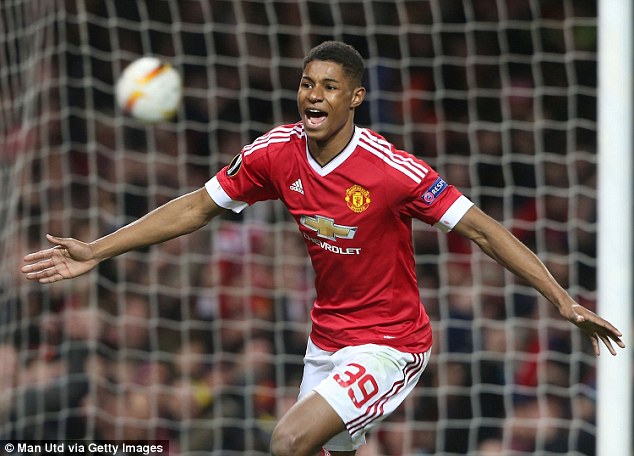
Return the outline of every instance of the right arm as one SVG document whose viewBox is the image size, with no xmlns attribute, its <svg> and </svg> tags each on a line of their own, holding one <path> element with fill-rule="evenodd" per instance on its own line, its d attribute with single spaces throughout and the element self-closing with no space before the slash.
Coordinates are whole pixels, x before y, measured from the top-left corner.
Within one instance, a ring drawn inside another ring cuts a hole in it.
<svg viewBox="0 0 634 456">
<path fill-rule="evenodd" d="M 212 219 L 225 211 L 212 200 L 204 187 L 175 199 L 156 209 L 139 219 L 113 232 L 90 243 L 86 243 L 72 238 L 63 238 L 47 235 L 47 239 L 56 246 L 27 255 L 23 260 L 27 263 L 21 270 L 29 280 L 35 280 L 41 283 L 48 283 L 76 277 L 90 271 L 102 261 L 132 250 L 163 242 L 197 230 L 204 226 Z"/>
</svg>

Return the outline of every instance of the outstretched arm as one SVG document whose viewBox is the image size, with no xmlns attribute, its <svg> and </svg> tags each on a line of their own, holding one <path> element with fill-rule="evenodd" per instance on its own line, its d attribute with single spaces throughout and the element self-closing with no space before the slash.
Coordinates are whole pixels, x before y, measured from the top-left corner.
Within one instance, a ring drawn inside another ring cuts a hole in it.
<svg viewBox="0 0 634 456">
<path fill-rule="evenodd" d="M 612 344 L 612 340 L 621 348 L 626 347 L 621 339 L 622 335 L 618 329 L 608 322 L 576 302 L 556 281 L 539 258 L 509 231 L 478 208 L 474 206 L 469 210 L 455 227 L 454 231 L 468 238 L 478 245 L 485 253 L 514 274 L 532 286 L 547 299 L 556 306 L 562 316 L 577 326 L 591 339 L 596 356 L 599 356 L 599 339 L 605 344 L 611 354 L 616 355 L 616 351 Z"/>
<path fill-rule="evenodd" d="M 23 259 L 27 264 L 21 268 L 27 279 L 47 283 L 73 278 L 86 273 L 96 267 L 100 262 L 128 251 L 155 244 L 192 232 L 204 226 L 213 218 L 225 210 L 217 205 L 210 197 L 205 189 L 203 188 L 175 199 L 156 209 L 139 219 L 110 234 L 89 243 L 70 238 L 63 238 L 47 235 L 48 241 L 56 245 L 52 248 L 29 254 Z"/>
</svg>

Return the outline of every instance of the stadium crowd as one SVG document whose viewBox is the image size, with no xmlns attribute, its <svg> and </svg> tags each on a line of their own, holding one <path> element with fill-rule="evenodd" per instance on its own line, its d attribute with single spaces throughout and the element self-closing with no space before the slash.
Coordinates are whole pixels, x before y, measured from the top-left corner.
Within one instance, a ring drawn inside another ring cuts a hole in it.
<svg viewBox="0 0 634 456">
<path fill-rule="evenodd" d="M 229 215 L 191 236 L 108 261 L 93 275 L 59 286 L 30 285 L 19 301 L 5 302 L 0 334 L 0 439 L 40 439 L 169 440 L 172 453 L 266 454 L 275 419 L 295 401 L 313 296 L 311 270 L 301 238 L 280 205 L 272 201 L 247 210 L 243 215 Z M 484 24 L 506 19 L 505 37 L 476 27 L 470 44 L 465 33 L 445 34 L 440 50 L 435 32 L 409 32 L 388 2 L 376 2 L 376 25 L 404 32 L 378 38 L 340 30 L 340 36 L 370 58 L 367 81 L 370 97 L 359 119 L 425 159 L 489 213 L 508 224 L 521 240 L 544 255 L 551 272 L 587 306 L 593 308 L 595 285 L 595 131 L 543 127 L 565 123 L 569 116 L 594 120 L 593 103 L 539 94 L 537 85 L 567 90 L 570 67 L 562 59 L 534 63 L 535 39 L 527 25 L 536 19 L 528 1 L 508 0 L 504 17 L 486 2 L 473 2 L 474 17 Z M 375 431 L 358 455 L 463 454 L 476 447 L 481 455 L 524 454 L 593 454 L 595 373 L 591 351 L 570 326 L 528 290 L 458 238 L 418 224 L 414 238 L 423 301 L 435 327 L 435 352 L 417 390 L 397 413 Z M 24 253 L 41 247 L 44 232 L 86 239 L 104 234 L 175 196 L 200 186 L 248 142 L 275 123 L 296 121 L 295 94 L 304 42 L 280 31 L 272 38 L 256 33 L 245 34 L 246 46 L 220 27 L 209 41 L 185 30 L 179 36 L 188 57 L 177 62 L 185 75 L 186 100 L 178 122 L 152 128 L 113 122 L 111 94 L 94 87 L 71 85 L 64 100 L 61 91 L 50 89 L 50 113 L 70 104 L 68 119 L 50 114 L 45 134 L 34 134 L 30 141 L 46 142 L 49 153 L 33 159 L 27 179 L 47 186 L 22 193 L 21 208 L 26 237 L 16 242 Z M 552 26 L 539 31 L 540 51 L 563 55 L 570 51 L 562 37 L 566 13 L 561 2 L 539 2 Z M 409 24 L 427 24 L 435 20 L 468 27 L 460 2 L 446 2 L 440 19 L 428 8 L 407 7 Z M 67 73 L 72 81 L 88 76 L 85 57 L 78 46 L 69 46 L 64 56 L 42 71 L 49 74 Z M 323 31 L 334 26 L 330 2 L 308 2 L 314 42 L 329 37 Z M 276 9 L 280 30 L 302 29 L 301 14 L 288 2 Z M 574 84 L 590 88 L 596 86 L 594 61 L 577 61 Z M 120 42 L 127 52 L 142 54 L 138 31 L 119 26 Z M 233 2 L 215 2 L 214 21 L 237 26 Z M 91 76 L 113 82 L 112 61 L 90 57 Z M 109 52 L 110 31 L 93 23 L 89 46 Z M 266 22 L 258 2 L 243 2 L 242 19 L 254 24 Z M 195 2 L 182 2 L 181 20 L 195 24 L 202 20 Z M 136 20 L 136 2 L 113 1 L 119 18 Z M 155 53 L 174 54 L 172 38 L 154 32 Z M 588 26 L 578 40 L 590 54 L 596 49 L 596 30 Z M 365 18 L 342 7 L 344 26 L 364 27 Z M 395 51 L 403 39 L 409 44 L 407 79 Z M 93 15 L 104 20 L 110 15 L 104 2 L 85 2 Z M 270 69 L 273 41 L 289 68 Z M 576 14 L 592 17 L 596 1 L 575 2 Z M 79 44 L 82 38 L 77 22 L 66 23 L 69 42 Z M 101 115 L 86 115 L 84 101 L 90 97 Z M 213 70 L 213 99 L 206 96 Z M 68 17 L 75 17 L 74 2 L 68 1 Z M 157 6 L 155 21 L 169 13 Z M 494 128 L 469 127 L 505 123 L 510 126 Z M 478 55 L 498 57 L 494 65 Z M 448 57 L 444 64 L 436 56 L 441 51 Z"/>
</svg>

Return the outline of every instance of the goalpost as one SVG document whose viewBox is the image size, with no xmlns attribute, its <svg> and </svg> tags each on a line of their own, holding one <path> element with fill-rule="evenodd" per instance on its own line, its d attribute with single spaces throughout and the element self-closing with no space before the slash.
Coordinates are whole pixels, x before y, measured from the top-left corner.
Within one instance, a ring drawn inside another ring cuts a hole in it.
<svg viewBox="0 0 634 456">
<path fill-rule="evenodd" d="M 19 274 L 23 254 L 45 247 L 46 232 L 88 240 L 107 233 L 176 196 L 200 187 L 247 143 L 276 124 L 297 121 L 295 97 L 304 53 L 323 39 L 340 39 L 355 45 L 366 59 L 368 95 L 357 120 L 424 159 L 531 247 L 579 302 L 595 310 L 600 299 L 597 283 L 598 233 L 598 182 L 604 181 L 599 158 L 597 106 L 618 112 L 598 97 L 599 13 L 597 0 L 343 0 L 152 0 L 7 0 L 0 3 L 0 439 L 168 440 L 174 452 L 219 455 L 266 455 L 271 427 L 296 397 L 313 291 L 311 269 L 298 231 L 280 203 L 264 203 L 213 223 L 193 235 L 111 260 L 86 277 L 48 287 L 26 282 Z M 373 433 L 359 456 L 498 453 L 591 455 L 598 442 L 624 437 L 597 409 L 597 363 L 588 341 L 539 296 L 460 239 L 415 222 L 414 243 L 422 296 L 435 330 L 434 354 L 420 384 L 400 410 Z M 129 119 L 115 107 L 113 83 L 127 63 L 144 54 L 167 59 L 184 77 L 184 103 L 174 120 L 152 127 Z M 604 349 L 600 363 L 614 361 Z"/>
<path fill-rule="evenodd" d="M 633 206 L 634 184 L 634 163 L 632 156 L 634 149 L 634 49 L 632 29 L 634 25 L 634 9 L 631 2 L 622 2 L 611 0 L 601 0 L 599 11 L 599 174 L 599 213 L 600 233 L 598 241 L 599 253 L 599 309 L 604 317 L 618 323 L 623 329 L 625 342 L 631 354 L 632 304 L 634 293 L 633 282 L 634 276 L 634 215 Z M 632 381 L 632 358 L 629 354 L 615 359 L 601 358 L 598 363 L 598 449 L 598 455 L 633 454 Z M 614 198 L 614 188 L 624 188 L 622 197 Z M 618 372 L 618 381 L 612 374 Z"/>
</svg>

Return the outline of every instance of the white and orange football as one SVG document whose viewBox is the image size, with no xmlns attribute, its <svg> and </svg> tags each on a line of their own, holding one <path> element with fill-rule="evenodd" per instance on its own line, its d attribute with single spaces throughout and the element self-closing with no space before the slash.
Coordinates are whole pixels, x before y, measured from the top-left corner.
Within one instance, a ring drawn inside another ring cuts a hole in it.
<svg viewBox="0 0 634 456">
<path fill-rule="evenodd" d="M 155 123 L 168 120 L 174 116 L 178 109 L 182 99 L 182 82 L 180 74 L 169 64 L 158 58 L 147 56 L 138 59 L 129 64 L 124 70 L 116 83 L 115 92 L 117 103 L 122 110 L 133 117 L 147 123 Z"/>
</svg>

